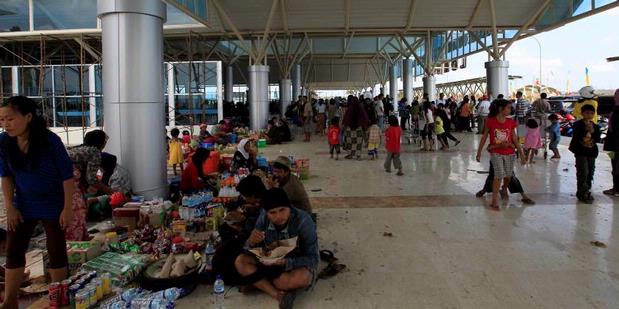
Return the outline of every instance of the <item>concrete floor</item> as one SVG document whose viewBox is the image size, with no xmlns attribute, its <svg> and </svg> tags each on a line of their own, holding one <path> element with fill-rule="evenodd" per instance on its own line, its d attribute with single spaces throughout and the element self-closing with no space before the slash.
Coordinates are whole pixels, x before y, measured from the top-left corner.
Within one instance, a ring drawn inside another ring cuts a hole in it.
<svg viewBox="0 0 619 309">
<path fill-rule="evenodd" d="M 314 137 L 311 143 L 296 142 L 280 146 L 270 146 L 263 152 L 269 157 L 292 154 L 310 159 L 312 176 L 305 184 L 318 213 L 318 231 L 321 248 L 333 250 L 349 270 L 333 278 L 318 282 L 313 291 L 299 296 L 294 308 L 619 308 L 619 211 L 613 211 L 616 200 L 600 194 L 611 185 L 609 158 L 603 153 L 598 159 L 593 191 L 596 201 L 594 205 L 578 204 L 575 198 L 575 173 L 573 157 L 565 146 L 561 146 L 562 160 L 556 163 L 539 159 L 536 165 L 517 167 L 516 172 L 526 190 L 539 203 L 525 208 L 515 195 L 502 204 L 500 212 L 487 210 L 487 200 L 474 198 L 487 175 L 477 172 L 487 170 L 488 156 L 484 155 L 481 164 L 473 160 L 479 135 L 465 134 L 461 145 L 449 152 L 421 153 L 413 146 L 403 145 L 404 177 L 384 173 L 382 166 L 384 156 L 378 161 L 336 161 L 329 159 L 325 138 Z M 233 287 L 226 298 L 226 308 L 277 308 L 276 302 L 262 294 L 242 295 Z M 211 287 L 201 286 L 188 297 L 179 301 L 178 308 L 212 308 Z M 604 241 L 608 248 L 597 248 L 589 243 L 594 240 Z M 392 238 L 383 236 L 384 232 L 394 233 Z"/>
</svg>

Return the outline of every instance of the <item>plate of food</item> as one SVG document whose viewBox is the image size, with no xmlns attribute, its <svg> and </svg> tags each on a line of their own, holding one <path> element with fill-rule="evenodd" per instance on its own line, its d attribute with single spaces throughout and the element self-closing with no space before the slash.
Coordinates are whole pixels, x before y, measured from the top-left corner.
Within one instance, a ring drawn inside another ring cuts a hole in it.
<svg viewBox="0 0 619 309">
<path fill-rule="evenodd" d="M 270 245 L 262 247 L 250 249 L 249 251 L 253 253 L 258 259 L 261 263 L 267 266 L 275 265 L 276 264 L 296 248 L 297 237 L 295 237 L 290 239 L 282 240 L 275 242 Z"/>
</svg>

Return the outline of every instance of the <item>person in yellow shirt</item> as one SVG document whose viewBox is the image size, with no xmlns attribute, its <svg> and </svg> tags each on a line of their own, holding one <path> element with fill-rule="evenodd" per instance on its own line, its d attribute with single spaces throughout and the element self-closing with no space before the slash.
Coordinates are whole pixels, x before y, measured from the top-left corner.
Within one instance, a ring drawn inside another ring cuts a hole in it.
<svg viewBox="0 0 619 309">
<path fill-rule="evenodd" d="M 184 162 L 184 154 L 182 148 L 182 141 L 179 137 L 180 133 L 180 130 L 174 127 L 171 131 L 172 138 L 169 142 L 169 155 L 168 164 L 173 167 L 174 175 L 177 176 L 177 165 L 180 167 L 181 175 L 184 170 L 183 164 Z"/>
<path fill-rule="evenodd" d="M 592 105 L 595 109 L 594 117 L 592 121 L 596 124 L 598 123 L 598 116 L 597 112 L 598 108 L 598 103 L 595 97 L 595 91 L 593 87 L 589 86 L 584 86 L 579 91 L 580 96 L 583 98 L 576 102 L 573 109 L 572 114 L 577 120 L 583 119 L 581 111 L 582 106 L 587 105 Z"/>
<path fill-rule="evenodd" d="M 438 141 L 441 143 L 441 149 L 439 150 L 445 150 L 449 149 L 449 146 L 447 140 L 446 133 L 444 127 L 444 122 L 442 118 L 438 115 L 435 118 L 435 132 L 437 136 Z"/>
</svg>

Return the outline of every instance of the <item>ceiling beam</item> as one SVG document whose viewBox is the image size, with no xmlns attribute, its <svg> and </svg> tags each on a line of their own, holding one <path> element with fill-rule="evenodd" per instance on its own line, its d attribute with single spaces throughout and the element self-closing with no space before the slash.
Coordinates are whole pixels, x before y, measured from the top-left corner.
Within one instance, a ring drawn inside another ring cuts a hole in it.
<svg viewBox="0 0 619 309">
<path fill-rule="evenodd" d="M 496 21 L 496 15 L 495 0 L 489 0 L 490 5 L 489 6 L 490 13 L 491 15 L 492 29 L 492 33 L 493 51 L 492 55 L 495 60 L 499 60 L 498 43 Z"/>
<path fill-rule="evenodd" d="M 550 6 L 552 0 L 543 0 L 542 4 L 530 17 L 527 21 L 518 31 L 510 41 L 504 46 L 499 55 L 500 57 L 504 56 L 506 52 L 509 48 L 519 37 L 521 33 L 529 28 L 535 20 L 537 20 L 539 16 L 543 15 Z"/>
<path fill-rule="evenodd" d="M 493 53 L 493 52 L 473 31 L 468 31 L 467 33 L 489 54 L 492 55 Z"/>
<path fill-rule="evenodd" d="M 210 0 L 216 10 L 221 21 L 222 20 L 230 27 L 237 38 L 240 42 L 241 46 L 248 54 L 250 58 L 255 58 L 255 54 L 252 49 L 248 47 L 243 37 L 236 26 L 234 24 L 221 6 L 218 0 Z"/>
<path fill-rule="evenodd" d="M 290 34 L 289 33 L 288 12 L 286 0 L 280 0 L 280 8 L 282 16 L 282 22 L 284 31 L 288 34 Z"/>
<path fill-rule="evenodd" d="M 342 56 L 342 60 L 345 57 L 348 52 L 350 45 L 351 42 L 355 34 L 355 32 L 352 32 L 349 38 L 344 38 L 344 50 Z"/>
<path fill-rule="evenodd" d="M 471 29 L 472 29 L 474 22 L 479 12 L 481 5 L 481 3 L 485 0 L 477 0 L 477 2 L 471 15 L 468 21 L 468 23 L 466 29 L 467 31 Z"/>
<path fill-rule="evenodd" d="M 417 4 L 417 0 L 410 0 L 409 7 L 409 13 L 407 19 L 406 26 L 404 32 L 405 33 L 407 33 L 412 27 L 413 22 Z"/>
<path fill-rule="evenodd" d="M 344 0 L 345 8 L 345 30 L 346 34 L 348 34 L 350 27 L 351 12 L 352 8 L 351 0 Z"/>
</svg>

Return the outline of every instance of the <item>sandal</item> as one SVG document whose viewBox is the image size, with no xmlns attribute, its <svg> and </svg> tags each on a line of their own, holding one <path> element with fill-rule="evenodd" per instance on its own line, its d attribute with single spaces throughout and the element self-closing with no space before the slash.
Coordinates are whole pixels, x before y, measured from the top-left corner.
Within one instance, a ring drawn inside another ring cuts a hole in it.
<svg viewBox="0 0 619 309">
<path fill-rule="evenodd" d="M 486 193 L 485 190 L 481 190 L 479 191 L 474 195 L 478 198 L 482 198 L 485 194 Z"/>
<path fill-rule="evenodd" d="M 319 279 L 327 279 L 332 277 L 338 274 L 347 268 L 344 264 L 331 263 L 320 272 L 318 276 Z"/>
<path fill-rule="evenodd" d="M 534 202 L 531 198 L 527 197 L 526 198 L 522 198 L 522 200 L 521 200 L 524 204 L 531 205 L 535 205 L 535 200 Z"/>
<path fill-rule="evenodd" d="M 490 204 L 489 206 L 490 210 L 496 211 L 500 211 L 499 205 L 497 204 Z"/>
<path fill-rule="evenodd" d="M 337 259 L 332 251 L 324 249 L 326 250 L 320 250 L 320 258 L 324 261 L 330 264 L 331 264 L 338 261 L 338 259 Z"/>
</svg>

